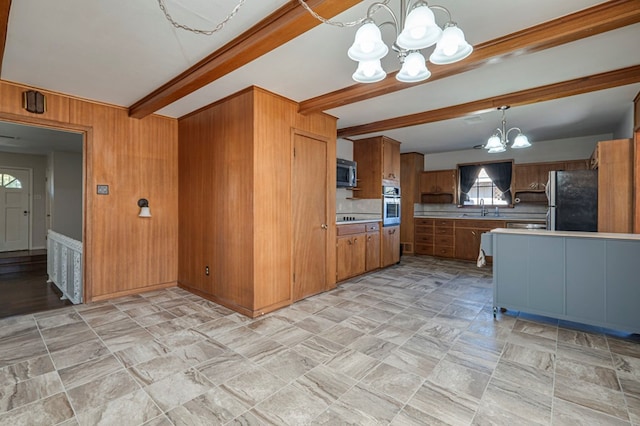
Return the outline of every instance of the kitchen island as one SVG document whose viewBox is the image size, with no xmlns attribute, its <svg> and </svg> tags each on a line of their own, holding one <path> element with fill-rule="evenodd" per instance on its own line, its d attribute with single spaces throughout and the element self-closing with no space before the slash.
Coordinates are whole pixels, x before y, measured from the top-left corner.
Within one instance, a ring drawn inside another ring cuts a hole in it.
<svg viewBox="0 0 640 426">
<path fill-rule="evenodd" d="M 640 259 L 640 234 L 632 234 L 511 229 L 495 229 L 482 235 L 481 249 L 493 257 L 494 312 L 499 308 L 504 308 L 623 331 L 640 333 L 640 279 L 637 272 Z"/>
</svg>

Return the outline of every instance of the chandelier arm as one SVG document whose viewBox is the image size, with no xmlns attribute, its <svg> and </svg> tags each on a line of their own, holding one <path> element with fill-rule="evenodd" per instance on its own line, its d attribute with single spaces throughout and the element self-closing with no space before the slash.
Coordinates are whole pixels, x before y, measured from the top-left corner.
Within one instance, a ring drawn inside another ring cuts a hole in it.
<svg viewBox="0 0 640 426">
<path fill-rule="evenodd" d="M 239 0 L 237 4 L 229 14 L 219 23 L 211 30 L 206 30 L 189 27 L 188 25 L 182 24 L 176 21 L 175 20 L 168 11 L 166 6 L 164 0 L 157 0 L 159 7 L 164 14 L 166 19 L 176 28 L 202 35 L 211 35 L 223 29 L 226 24 L 235 16 L 246 1 L 247 0 Z"/>
<path fill-rule="evenodd" d="M 386 6 L 390 0 L 384 0 L 377 2 L 373 4 L 369 7 L 367 12 L 367 16 L 361 18 L 354 21 L 345 22 L 333 21 L 325 18 L 321 16 L 316 12 L 309 6 L 308 6 L 304 0 L 298 0 L 299 4 L 310 14 L 316 19 L 325 24 L 344 28 L 357 26 L 363 23 L 379 10 L 382 6 Z"/>
<path fill-rule="evenodd" d="M 451 14 L 449 10 L 446 7 L 438 5 L 429 5 L 428 7 L 433 10 L 438 10 L 442 11 L 446 13 L 448 17 L 448 19 L 447 23 L 453 23 Z M 426 4 L 426 2 L 422 1 L 421 2 Z"/>
<path fill-rule="evenodd" d="M 508 136 L 510 132 L 515 130 L 519 133 L 517 134 L 522 134 L 522 132 L 520 128 L 516 127 L 511 127 L 506 133 L 505 138 L 508 144 Z"/>
</svg>

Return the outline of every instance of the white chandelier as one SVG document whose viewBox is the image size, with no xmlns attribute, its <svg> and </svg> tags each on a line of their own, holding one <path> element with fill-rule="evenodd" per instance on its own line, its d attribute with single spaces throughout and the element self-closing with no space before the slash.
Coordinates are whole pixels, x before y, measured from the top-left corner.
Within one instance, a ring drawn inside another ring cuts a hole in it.
<svg viewBox="0 0 640 426">
<path fill-rule="evenodd" d="M 411 0 L 400 0 L 400 21 L 388 5 L 388 1 L 373 3 L 368 9 L 363 25 L 357 30 L 354 42 L 348 51 L 348 57 L 358 62 L 357 70 L 352 76 L 355 81 L 363 83 L 373 83 L 386 78 L 386 73 L 382 68 L 380 61 L 389 51 L 381 36 L 380 27 L 386 24 L 392 24 L 396 30 L 397 37 L 391 48 L 398 53 L 398 57 L 401 63 L 401 69 L 396 75 L 397 80 L 410 83 L 426 80 L 432 75 L 426 66 L 426 61 L 420 50 L 436 45 L 435 49 L 429 57 L 431 63 L 439 65 L 450 64 L 468 57 L 474 49 L 465 39 L 463 31 L 452 21 L 450 12 L 444 7 L 435 5 L 430 7 L 425 0 L 418 0 L 411 6 Z M 385 9 L 393 19 L 377 25 L 370 16 L 380 8 Z M 448 19 L 443 28 L 437 25 L 433 9 L 447 13 Z"/>
<path fill-rule="evenodd" d="M 502 112 L 502 119 L 501 128 L 497 128 L 495 133 L 488 140 L 484 147 L 491 154 L 505 152 L 509 142 L 508 136 L 511 131 L 517 131 L 518 133 L 510 147 L 514 149 L 527 148 L 531 146 L 531 145 L 526 136 L 522 132 L 520 128 L 514 127 L 506 130 L 506 122 L 505 111 L 511 107 L 509 106 L 502 106 L 496 109 Z"/>
</svg>

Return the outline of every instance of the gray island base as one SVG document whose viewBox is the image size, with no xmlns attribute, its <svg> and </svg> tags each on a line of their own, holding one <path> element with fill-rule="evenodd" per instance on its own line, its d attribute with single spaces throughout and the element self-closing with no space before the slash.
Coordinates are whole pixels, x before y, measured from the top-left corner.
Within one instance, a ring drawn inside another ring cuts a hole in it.
<svg viewBox="0 0 640 426">
<path fill-rule="evenodd" d="M 494 316 L 498 307 L 632 333 L 640 333 L 640 234 L 627 234 L 509 229 L 499 228 L 482 235 L 481 249 L 488 255 L 493 256 L 493 290 Z"/>
</svg>

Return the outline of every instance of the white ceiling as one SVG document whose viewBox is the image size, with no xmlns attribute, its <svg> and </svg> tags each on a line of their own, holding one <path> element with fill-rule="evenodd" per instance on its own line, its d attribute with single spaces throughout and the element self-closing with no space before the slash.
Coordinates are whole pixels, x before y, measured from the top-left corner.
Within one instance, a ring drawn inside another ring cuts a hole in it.
<svg viewBox="0 0 640 426">
<path fill-rule="evenodd" d="M 128 107 L 246 30 L 272 12 L 285 4 L 288 0 L 248 0 L 224 29 L 212 36 L 202 36 L 174 28 L 165 20 L 156 0 L 56 0 L 22 0 L 12 2 L 1 78 L 67 94 Z M 640 64 L 640 23 L 537 53 L 517 56 L 471 71 L 376 98 L 326 111 L 339 118 L 338 127 L 342 128 L 459 104 L 561 81 Z M 298 102 L 355 84 L 351 79 L 356 64 L 345 56 L 357 29 L 320 25 L 311 31 L 162 109 L 158 113 L 172 117 L 179 117 L 251 85 L 257 85 Z M 614 132 L 631 109 L 633 99 L 640 90 L 640 83 L 608 90 L 510 109 L 507 113 L 508 126 L 520 126 L 532 142 Z M 604 2 L 592 0 L 483 0 L 441 0 L 436 3 L 447 7 L 471 44 L 477 44 Z M 437 152 L 465 149 L 484 142 L 500 122 L 498 111 L 480 114 L 473 125 L 463 118 L 382 132 L 402 142 L 401 152 Z M 236 6 L 236 0 L 166 0 L 167 8 L 177 20 L 193 27 L 212 28 Z M 371 1 L 364 1 L 333 20 L 351 21 L 364 16 Z M 387 72 L 399 68 L 396 59 L 390 53 L 383 63 Z M 386 12 L 380 11 L 374 16 L 380 21 L 388 19 Z M 385 30 L 385 41 L 394 37 Z M 398 0 L 391 0 L 391 5 L 397 8 Z M 444 18 L 436 13 L 439 22 Z"/>
</svg>

